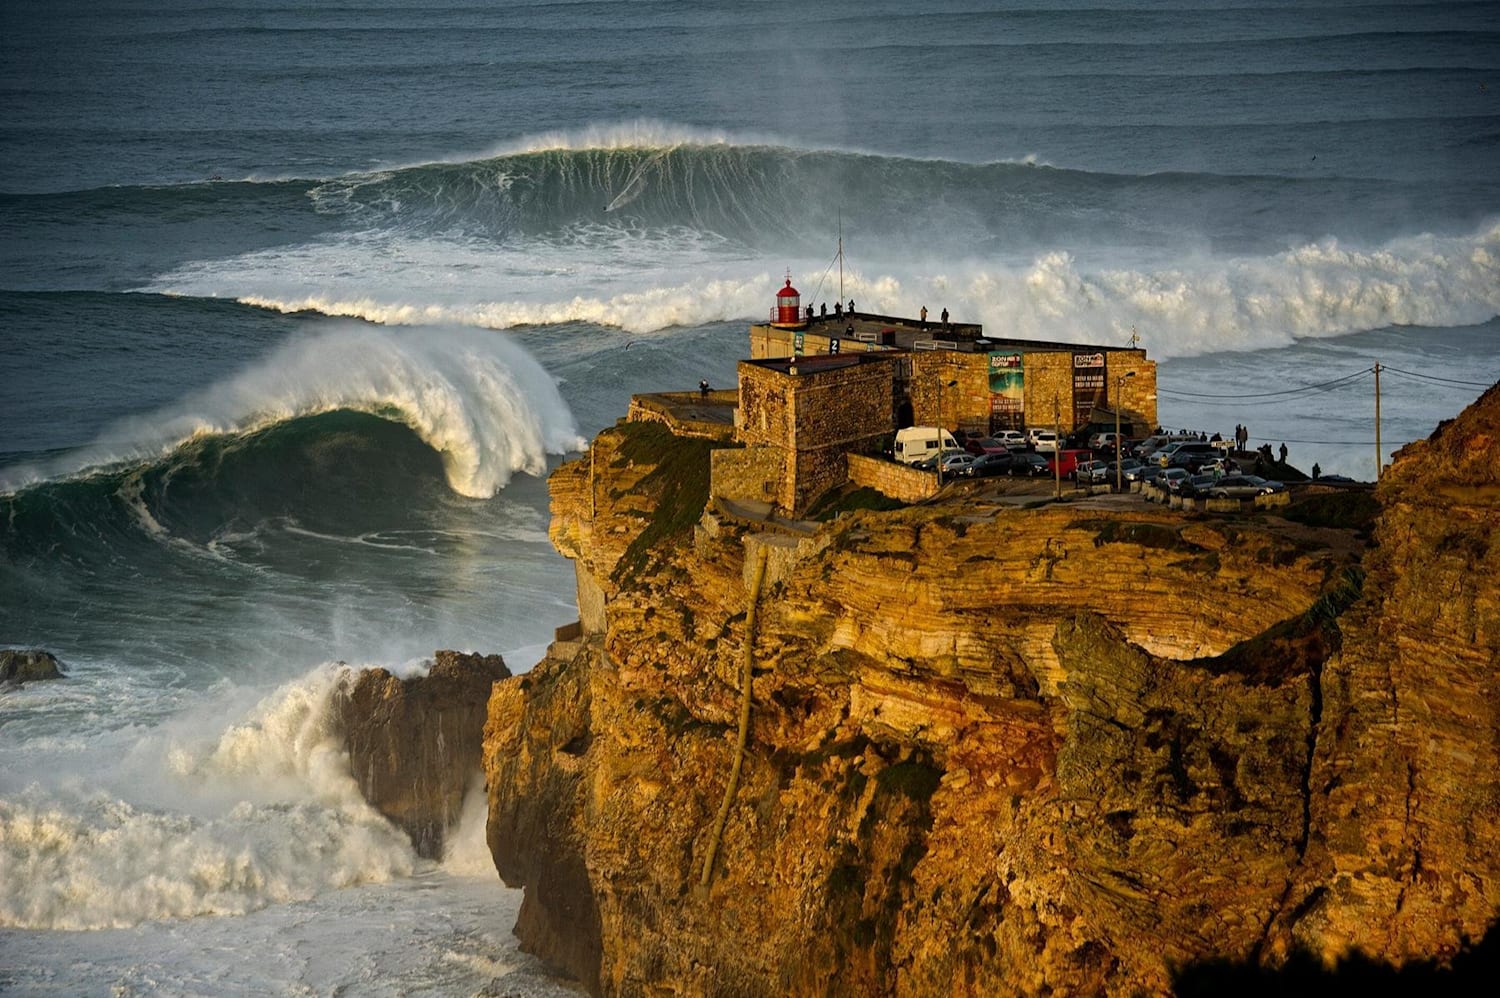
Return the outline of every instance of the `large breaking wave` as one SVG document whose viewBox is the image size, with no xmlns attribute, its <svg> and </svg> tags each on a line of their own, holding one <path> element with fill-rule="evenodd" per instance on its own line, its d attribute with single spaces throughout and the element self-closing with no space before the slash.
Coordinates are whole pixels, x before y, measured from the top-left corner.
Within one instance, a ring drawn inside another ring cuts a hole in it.
<svg viewBox="0 0 1500 998">
<path fill-rule="evenodd" d="M 409 876 L 419 865 L 405 836 L 364 802 L 349 771 L 347 754 L 329 713 L 330 695 L 351 674 L 346 666 L 327 665 L 276 690 L 252 706 L 213 698 L 155 730 L 128 728 L 112 734 L 84 736 L 112 743 L 60 789 L 33 785 L 0 799 L 0 926 L 75 930 L 129 926 L 156 919 L 241 914 L 273 904 L 307 899 L 327 890 Z M 79 764 L 65 752 L 52 765 L 66 768 Z M 225 726 L 223 710 L 245 711 Z"/>
<path fill-rule="evenodd" d="M 448 486 L 463 496 L 488 497 L 501 490 L 515 472 L 542 473 L 549 455 L 582 448 L 582 440 L 551 376 L 520 347 L 501 334 L 433 327 L 407 332 L 352 325 L 288 343 L 251 368 L 170 408 L 117 424 L 92 445 L 54 457 L 44 464 L 6 468 L 0 481 L 0 494 L 55 479 L 156 467 L 170 475 L 183 467 L 222 466 L 226 456 L 271 451 L 260 478 L 276 473 L 278 426 L 341 411 L 367 414 L 405 425 L 439 456 Z M 306 484 L 282 478 L 275 488 Z M 317 423 L 314 434 L 340 429 Z"/>
<path fill-rule="evenodd" d="M 5 197 L 17 217 L 68 218 L 81 211 L 121 220 L 171 218 L 177 201 L 189 217 L 214 214 L 227 224 L 168 233 L 152 229 L 143 242 L 184 246 L 183 255 L 136 286 L 167 294 L 227 298 L 283 312 L 309 311 L 394 325 L 518 326 L 583 322 L 642 334 L 677 326 L 760 318 L 786 269 L 813 303 L 854 296 L 864 310 L 903 314 L 943 309 L 1001 335 L 1083 342 L 1122 342 L 1136 330 L 1158 358 L 1269 346 L 1397 324 L 1462 325 L 1500 314 L 1500 179 L 1458 186 L 1374 178 L 1166 173 L 1138 176 L 1081 171 L 1023 162 L 975 163 L 790 146 L 762 136 L 731 135 L 648 124 L 528 138 L 477 156 L 330 178 Z M 842 277 L 829 265 L 841 231 L 847 253 Z M 452 477 L 459 491 L 487 487 L 459 472 Z"/>
</svg>

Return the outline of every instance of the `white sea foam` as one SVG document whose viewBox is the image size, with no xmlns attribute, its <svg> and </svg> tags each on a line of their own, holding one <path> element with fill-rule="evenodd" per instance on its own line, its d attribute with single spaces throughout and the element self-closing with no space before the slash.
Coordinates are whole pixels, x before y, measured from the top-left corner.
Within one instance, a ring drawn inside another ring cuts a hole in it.
<svg viewBox="0 0 1500 998">
<path fill-rule="evenodd" d="M 302 416 L 342 409 L 379 413 L 406 423 L 441 456 L 450 488 L 465 496 L 488 497 L 501 490 L 515 472 L 542 473 L 548 455 L 583 447 L 572 417 L 552 378 L 532 357 L 506 337 L 464 329 L 423 328 L 420 332 L 385 330 L 352 325 L 288 343 L 251 368 L 168 409 L 116 424 L 96 443 L 44 466 L 9 469 L 0 491 L 15 489 L 32 481 L 126 463 L 155 460 L 198 435 L 244 433 Z"/>
<path fill-rule="evenodd" d="M 488 801 L 483 774 L 477 770 L 466 792 L 458 823 L 445 835 L 445 847 L 442 865 L 447 872 L 457 875 L 491 879 L 496 876 L 494 861 L 489 849 L 486 837 L 486 825 L 488 814 Z"/>
<path fill-rule="evenodd" d="M 272 693 L 215 735 L 213 719 L 224 703 L 214 698 L 176 720 L 140 735 L 126 753 L 95 753 L 93 768 L 47 790 L 37 785 L 0 803 L 0 926 L 83 930 L 127 926 L 156 919 L 245 913 L 271 904 L 308 899 L 324 891 L 410 875 L 419 865 L 405 836 L 364 802 L 348 771 L 347 756 L 329 722 L 329 694 L 348 670 L 329 665 Z"/>
<path fill-rule="evenodd" d="M 969 259 L 932 263 L 865 261 L 843 273 L 843 295 L 856 298 L 862 311 L 902 315 L 947 307 L 957 320 L 982 322 L 990 336 L 1123 344 L 1135 329 L 1155 358 L 1282 347 L 1298 339 L 1335 336 L 1392 325 L 1465 325 L 1500 315 L 1500 224 L 1492 224 L 1467 237 L 1413 236 L 1368 248 L 1328 239 L 1264 257 L 1188 257 L 1170 265 L 1136 269 L 1106 266 L 1063 250 L 1045 253 L 1020 266 Z M 231 296 L 255 305 L 287 312 L 307 310 L 395 325 L 435 323 L 497 328 L 578 322 L 621 328 L 632 335 L 724 320 L 755 320 L 767 314 L 779 278 L 757 261 L 646 237 L 611 236 L 591 229 L 577 244 L 554 242 L 520 251 L 392 233 L 352 237 L 188 267 L 159 279 L 155 290 Z M 786 260 L 807 303 L 828 300 L 838 295 L 824 261 Z M 403 261 L 399 284 L 392 284 L 387 261 L 393 256 Z M 577 344 L 581 351 L 619 346 L 606 341 Z"/>
<path fill-rule="evenodd" d="M 1500 313 L 1500 224 L 1467 238 L 1448 238 L 1425 235 L 1401 239 L 1375 249 L 1357 249 L 1330 239 L 1265 258 L 1188 261 L 1171 269 L 1153 271 L 1115 270 L 1087 272 L 1067 253 L 1049 253 L 1024 272 L 959 275 L 933 283 L 981 315 L 989 335 L 1121 343 L 1136 329 L 1156 357 L 1186 356 L 1226 350 L 1257 350 L 1284 346 L 1298 339 L 1336 336 L 1394 325 L 1452 326 L 1480 323 Z"/>
</svg>

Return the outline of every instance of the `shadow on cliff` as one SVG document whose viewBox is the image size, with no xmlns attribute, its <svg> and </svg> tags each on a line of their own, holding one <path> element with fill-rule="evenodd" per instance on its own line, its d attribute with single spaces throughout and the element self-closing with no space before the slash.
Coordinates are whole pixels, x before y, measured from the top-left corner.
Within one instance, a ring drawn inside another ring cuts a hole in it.
<svg viewBox="0 0 1500 998">
<path fill-rule="evenodd" d="M 1327 968 L 1314 956 L 1298 952 L 1283 967 L 1273 970 L 1245 962 L 1211 961 L 1185 967 L 1174 974 L 1174 994 L 1181 998 L 1248 996 L 1413 995 L 1475 996 L 1495 994 L 1500 975 L 1500 923 L 1495 924 L 1478 944 L 1456 954 L 1449 967 L 1440 966 L 1436 960 L 1415 962 L 1396 968 L 1357 954 L 1339 962 L 1334 968 Z"/>
</svg>

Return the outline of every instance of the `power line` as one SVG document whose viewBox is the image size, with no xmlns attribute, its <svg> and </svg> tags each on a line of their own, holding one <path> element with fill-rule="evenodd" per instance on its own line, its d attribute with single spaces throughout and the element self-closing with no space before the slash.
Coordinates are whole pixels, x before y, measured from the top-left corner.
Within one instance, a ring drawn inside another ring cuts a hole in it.
<svg viewBox="0 0 1500 998">
<path fill-rule="evenodd" d="M 1395 373 L 1422 380 L 1469 387 L 1486 388 L 1492 387 L 1492 383 L 1473 382 L 1447 378 L 1406 371 L 1382 365 L 1381 371 Z"/>
<path fill-rule="evenodd" d="M 1272 404 L 1292 402 L 1332 392 L 1347 385 L 1336 385 L 1331 387 L 1314 390 L 1305 390 L 1296 395 L 1287 395 L 1283 397 L 1257 400 L 1256 396 L 1198 396 L 1190 398 L 1178 395 L 1169 390 L 1158 389 L 1158 395 L 1174 400 L 1188 402 L 1198 405 L 1222 407 L 1243 407 L 1249 404 Z M 1215 398 L 1224 399 L 1223 401 L 1209 401 Z"/>
<path fill-rule="evenodd" d="M 1371 369 L 1363 369 L 1352 374 L 1323 383 L 1301 386 L 1274 392 L 1233 395 L 1227 395 L 1178 391 L 1171 394 L 1198 399 L 1214 399 L 1239 400 L 1276 398 L 1304 393 L 1316 393 L 1345 385 L 1372 373 Z"/>
<path fill-rule="evenodd" d="M 1292 444 L 1342 446 L 1374 446 L 1374 440 L 1353 441 L 1309 440 L 1301 440 L 1289 438 L 1252 438 L 1252 440 L 1259 440 L 1269 444 L 1275 441 Z"/>
</svg>

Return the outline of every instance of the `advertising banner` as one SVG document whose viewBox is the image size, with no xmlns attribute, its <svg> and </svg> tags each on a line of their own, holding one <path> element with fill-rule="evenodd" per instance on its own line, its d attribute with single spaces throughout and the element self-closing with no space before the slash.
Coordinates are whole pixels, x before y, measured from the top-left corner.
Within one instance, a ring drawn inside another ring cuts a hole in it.
<svg viewBox="0 0 1500 998">
<path fill-rule="evenodd" d="M 1102 352 L 1073 354 L 1073 428 L 1089 424 L 1095 405 L 1103 405 L 1106 400 L 1106 365 L 1105 356 Z"/>
<path fill-rule="evenodd" d="M 988 356 L 988 366 L 990 395 L 991 429 L 1024 429 L 1024 376 L 1021 353 L 992 352 Z"/>
</svg>

